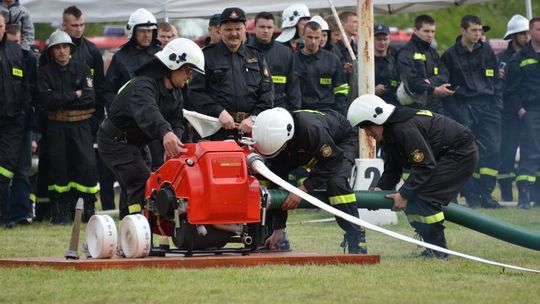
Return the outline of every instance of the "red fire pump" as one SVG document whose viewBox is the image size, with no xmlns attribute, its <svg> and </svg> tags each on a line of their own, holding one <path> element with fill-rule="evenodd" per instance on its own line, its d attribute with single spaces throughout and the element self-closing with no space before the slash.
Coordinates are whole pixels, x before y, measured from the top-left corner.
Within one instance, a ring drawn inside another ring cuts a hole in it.
<svg viewBox="0 0 540 304">
<path fill-rule="evenodd" d="M 261 245 L 264 240 L 264 225 L 261 221 L 266 205 L 266 191 L 259 186 L 259 182 L 248 170 L 246 158 L 250 152 L 248 147 L 242 148 L 233 140 L 225 141 L 200 142 L 196 144 L 186 144 L 187 152 L 179 157 L 170 159 L 148 178 L 145 191 L 146 210 L 145 214 L 153 234 L 171 237 L 176 249 L 171 249 L 167 246 L 153 247 L 150 255 L 163 255 L 168 252 L 175 252 L 190 255 L 200 253 L 227 253 L 232 252 L 246 254 Z M 242 243 L 244 247 L 223 248 L 228 243 Z"/>
</svg>

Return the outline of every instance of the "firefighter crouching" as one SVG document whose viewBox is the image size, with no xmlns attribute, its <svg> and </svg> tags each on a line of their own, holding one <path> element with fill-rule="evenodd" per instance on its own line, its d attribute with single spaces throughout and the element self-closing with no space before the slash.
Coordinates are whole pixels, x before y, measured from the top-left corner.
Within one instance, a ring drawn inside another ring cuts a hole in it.
<svg viewBox="0 0 540 304">
<path fill-rule="evenodd" d="M 74 206 L 78 198 L 82 197 L 85 201 L 84 212 L 86 221 L 94 212 L 95 195 L 98 189 L 95 168 L 95 157 L 93 147 L 93 137 L 89 120 L 95 110 L 95 98 L 93 86 L 93 81 L 89 67 L 81 61 L 73 61 L 69 58 L 74 50 L 74 45 L 69 35 L 62 31 L 56 31 L 50 35 L 46 56 L 50 56 L 52 60 L 38 70 L 38 88 L 43 108 L 47 111 L 48 125 L 46 133 L 49 146 L 49 161 L 50 165 L 48 190 L 51 194 L 51 224 L 70 224 L 73 219 Z"/>
<path fill-rule="evenodd" d="M 136 72 L 136 76 L 123 86 L 109 108 L 108 116 L 101 125 L 98 134 L 98 149 L 101 156 L 107 165 L 116 175 L 120 184 L 127 192 L 128 204 L 120 206 L 120 219 L 128 214 L 139 213 L 142 208 L 146 181 L 150 174 L 147 144 L 156 138 L 162 141 L 166 157 L 170 158 L 186 152 L 180 139 L 184 130 L 182 119 L 183 100 L 180 90 L 191 77 L 193 70 L 204 74 L 204 56 L 201 49 L 190 39 L 178 38 L 166 45 L 162 51 L 156 53 L 154 58 L 139 68 Z"/>
</svg>

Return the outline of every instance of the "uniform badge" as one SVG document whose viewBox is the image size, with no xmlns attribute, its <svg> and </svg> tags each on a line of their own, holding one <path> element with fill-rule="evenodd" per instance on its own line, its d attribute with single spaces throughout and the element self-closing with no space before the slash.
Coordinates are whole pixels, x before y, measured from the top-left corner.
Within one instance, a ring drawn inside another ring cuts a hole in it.
<svg viewBox="0 0 540 304">
<path fill-rule="evenodd" d="M 93 79 L 91 77 L 87 77 L 86 79 L 87 87 L 92 88 L 93 88 Z"/>
<path fill-rule="evenodd" d="M 250 57 L 252 58 L 247 58 L 247 60 L 246 60 L 248 64 L 250 64 L 257 63 L 258 61 L 256 57 Z"/>
<path fill-rule="evenodd" d="M 411 158 L 413 162 L 417 163 L 421 163 L 424 159 L 424 155 L 423 151 L 419 149 L 415 149 L 411 154 Z"/>
<path fill-rule="evenodd" d="M 320 151 L 322 156 L 326 158 L 331 156 L 332 154 L 332 149 L 329 145 L 325 144 L 321 147 Z"/>
<path fill-rule="evenodd" d="M 233 10 L 229 17 L 229 18 L 234 19 L 238 18 L 238 13 L 237 15 L 236 11 Z"/>
</svg>

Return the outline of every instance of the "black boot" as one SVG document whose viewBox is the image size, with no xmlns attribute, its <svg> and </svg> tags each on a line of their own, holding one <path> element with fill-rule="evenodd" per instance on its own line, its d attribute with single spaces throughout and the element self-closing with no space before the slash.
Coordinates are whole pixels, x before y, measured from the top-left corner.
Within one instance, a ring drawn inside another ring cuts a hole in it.
<svg viewBox="0 0 540 304">
<path fill-rule="evenodd" d="M 477 193 L 473 192 L 465 192 L 461 194 L 465 197 L 466 205 L 470 208 L 478 208 L 481 206 L 480 197 Z"/>
<path fill-rule="evenodd" d="M 90 219 L 95 213 L 95 198 L 85 198 L 84 201 L 84 208 L 83 212 L 82 221 L 83 223 L 87 223 Z"/>
<path fill-rule="evenodd" d="M 344 234 L 344 241 L 339 245 L 343 248 L 344 252 L 346 247 L 349 254 L 367 254 L 367 248 L 365 236 L 365 231 L 362 227 L 360 231 L 348 232 Z"/>
<path fill-rule="evenodd" d="M 514 201 L 513 200 L 513 199 L 512 178 L 506 178 L 505 179 L 501 179 L 498 181 L 500 189 L 501 195 L 501 201 L 510 202 Z"/>
<path fill-rule="evenodd" d="M 521 186 L 523 187 L 519 187 L 519 195 L 517 208 L 522 209 L 529 209 L 531 208 L 532 198 L 532 194 L 530 190 L 525 186 Z"/>
<path fill-rule="evenodd" d="M 484 208 L 495 209 L 504 208 L 492 197 L 491 193 L 484 193 L 480 195 L 480 196 L 481 207 Z"/>
<path fill-rule="evenodd" d="M 433 224 L 419 224 L 415 225 L 416 232 L 420 235 L 424 242 L 438 246 L 443 248 L 447 248 L 447 245 L 444 232 L 444 226 L 441 222 Z M 449 255 L 445 253 L 430 249 L 426 248 L 419 256 L 420 257 L 426 258 L 449 259 Z"/>
<path fill-rule="evenodd" d="M 59 224 L 62 225 L 71 225 L 73 221 L 73 212 L 72 204 L 68 202 L 58 202 L 58 207 L 60 216 L 59 220 Z"/>
</svg>

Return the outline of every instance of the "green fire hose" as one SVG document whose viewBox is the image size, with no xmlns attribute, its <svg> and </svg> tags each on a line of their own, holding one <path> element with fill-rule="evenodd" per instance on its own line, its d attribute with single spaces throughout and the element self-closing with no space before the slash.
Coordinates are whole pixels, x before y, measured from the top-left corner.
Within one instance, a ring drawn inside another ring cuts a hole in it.
<svg viewBox="0 0 540 304">
<path fill-rule="evenodd" d="M 504 241 L 520 246 L 536 250 L 540 250 L 540 233 L 512 224 L 497 219 L 480 213 L 472 209 L 452 203 L 443 207 L 443 212 L 446 220 Z M 395 193 L 391 191 L 355 191 L 358 208 L 375 209 L 391 209 L 393 205 L 392 200 L 385 198 L 386 194 Z M 271 208 L 279 208 L 288 195 L 288 191 L 270 189 L 269 191 Z M 310 194 L 322 201 L 328 203 L 325 191 L 316 191 Z M 309 202 L 302 200 L 298 208 L 314 208 Z"/>
</svg>

